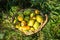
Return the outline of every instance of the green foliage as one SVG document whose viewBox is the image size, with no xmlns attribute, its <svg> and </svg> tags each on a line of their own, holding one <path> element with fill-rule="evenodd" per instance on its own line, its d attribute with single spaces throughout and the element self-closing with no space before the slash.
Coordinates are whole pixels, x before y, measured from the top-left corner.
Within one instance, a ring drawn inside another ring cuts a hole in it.
<svg viewBox="0 0 60 40">
<path fill-rule="evenodd" d="M 10 16 L 13 16 L 16 12 L 17 14 L 17 12 L 20 8 L 17 6 L 11 6 L 11 9 L 9 11 Z"/>
<path fill-rule="evenodd" d="M 30 1 L 22 0 L 22 1 L 17 1 L 17 0 L 8 0 L 5 5 L 3 5 L 3 7 L 0 7 L 0 9 L 2 12 L 0 12 L 0 30 L 1 32 L 0 33 L 3 33 L 3 34 L 0 34 L 0 39 L 2 39 L 2 40 L 60 40 L 60 1 L 59 0 L 29 0 Z M 18 10 L 20 10 L 20 8 L 23 8 L 23 5 L 25 5 L 27 7 L 26 4 L 28 4 L 28 2 L 30 2 L 30 4 L 29 4 L 29 8 L 36 8 L 39 9 L 43 14 L 48 14 L 48 18 L 50 19 L 48 21 L 47 24 L 45 26 L 41 31 L 33 35 L 30 35 L 30 36 L 25 36 L 25 35 L 23 35 L 21 32 L 19 32 L 19 30 L 14 30 L 14 31 L 12 29 L 14 29 L 13 26 L 11 22 L 12 21 L 12 16 L 19 11 Z M 0 0 L 0 3 L 2 0 Z M 2 6 L 1 4 L 0 6 Z M 30 4 L 32 4 L 30 5 Z M 7 14 L 9 14 L 7 15 Z M 2 28 L 2 27 L 4 27 Z M 8 28 L 6 29 L 6 28 Z M 18 31 L 16 32 L 16 31 Z M 4 34 L 5 33 L 5 35 Z M 27 3 L 26 2 L 27 2 Z M 3 10 L 2 10 L 3 9 Z M 5 9 L 6 9 L 6 10 Z M 4 10 L 5 10 L 5 11 Z M 2 26 L 1 25 L 2 25 Z M 4 37 L 3 37 L 4 36 Z"/>
<path fill-rule="evenodd" d="M 0 33 L 0 39 L 3 39 L 4 35 L 5 34 Z"/>
</svg>

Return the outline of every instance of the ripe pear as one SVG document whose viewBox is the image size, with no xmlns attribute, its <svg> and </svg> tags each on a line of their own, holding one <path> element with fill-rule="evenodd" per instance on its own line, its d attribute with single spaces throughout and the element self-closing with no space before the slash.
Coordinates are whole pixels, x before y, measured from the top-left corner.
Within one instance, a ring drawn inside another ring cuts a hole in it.
<svg viewBox="0 0 60 40">
<path fill-rule="evenodd" d="M 33 26 L 34 22 L 34 20 L 30 20 L 28 23 L 28 26 Z"/>
<path fill-rule="evenodd" d="M 40 24 L 36 21 L 33 26 L 35 28 L 33 29 L 38 29 L 39 25 Z"/>
</svg>

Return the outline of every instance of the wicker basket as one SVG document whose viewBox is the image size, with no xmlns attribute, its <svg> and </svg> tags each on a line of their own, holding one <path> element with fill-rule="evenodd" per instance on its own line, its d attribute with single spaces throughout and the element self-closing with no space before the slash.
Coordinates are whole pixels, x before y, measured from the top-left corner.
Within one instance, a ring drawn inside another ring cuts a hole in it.
<svg viewBox="0 0 60 40">
<path fill-rule="evenodd" d="M 41 24 L 37 30 L 34 30 L 34 32 L 30 31 L 31 32 L 22 32 L 26 35 L 30 35 L 34 34 L 38 32 L 44 27 L 48 20 L 48 15 L 47 14 L 43 15 L 44 14 L 40 13 L 44 18 L 44 22 L 42 23 Z M 18 12 L 24 12 L 24 10 L 28 10 L 27 9 L 23 9 Z M 13 19 L 12 22 L 14 19 L 14 17 L 17 16 L 17 13 L 15 14 L 14 15 L 12 18 Z M 31 9 L 33 11 L 37 9 Z"/>
</svg>

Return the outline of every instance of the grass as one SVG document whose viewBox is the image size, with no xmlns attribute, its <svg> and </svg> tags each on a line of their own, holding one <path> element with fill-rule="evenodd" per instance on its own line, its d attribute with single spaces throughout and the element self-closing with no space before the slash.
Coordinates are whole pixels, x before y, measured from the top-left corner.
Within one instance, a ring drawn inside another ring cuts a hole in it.
<svg viewBox="0 0 60 40">
<path fill-rule="evenodd" d="M 39 0 L 35 1 L 36 0 L 24 1 L 25 0 L 20 1 L 20 2 L 16 0 L 17 1 L 14 0 L 10 1 L 12 0 L 4 1 L 2 6 L 2 0 L 0 2 L 1 3 L 0 7 L 1 5 L 0 9 L 1 13 L 0 11 L 0 40 L 60 40 L 60 1 L 58 0 L 45 0 L 47 1 L 43 0 Z M 20 10 L 25 8 L 33 8 L 38 9 L 44 14 L 48 14 L 48 17 L 49 19 L 47 23 L 43 29 L 39 32 L 33 35 L 27 36 L 22 34 L 19 30 L 15 30 L 13 27 L 12 22 L 12 17 L 16 12 L 17 14 L 17 10 Z M 30 5 L 27 5 L 28 4 Z"/>
</svg>

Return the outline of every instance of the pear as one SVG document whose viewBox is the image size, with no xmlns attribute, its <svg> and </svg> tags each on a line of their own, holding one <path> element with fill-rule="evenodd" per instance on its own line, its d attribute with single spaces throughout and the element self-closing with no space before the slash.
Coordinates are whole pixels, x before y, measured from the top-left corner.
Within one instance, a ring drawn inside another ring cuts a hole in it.
<svg viewBox="0 0 60 40">
<path fill-rule="evenodd" d="M 39 25 L 40 24 L 36 21 L 33 26 L 35 28 L 33 29 L 38 29 Z"/>
<path fill-rule="evenodd" d="M 25 26 L 27 24 L 26 21 L 21 21 L 21 26 Z"/>
<path fill-rule="evenodd" d="M 28 23 L 28 26 L 33 26 L 34 22 L 34 20 L 30 20 Z"/>
<path fill-rule="evenodd" d="M 37 22 L 42 23 L 43 21 L 43 20 L 42 16 L 38 15 L 36 17 Z"/>
<path fill-rule="evenodd" d="M 18 17 L 18 21 L 23 21 L 23 17 L 19 16 Z"/>
<path fill-rule="evenodd" d="M 29 9 L 28 9 L 24 11 L 24 15 L 30 15 L 31 10 Z"/>
<path fill-rule="evenodd" d="M 35 10 L 35 14 L 39 14 L 41 12 L 39 10 Z"/>
<path fill-rule="evenodd" d="M 24 19 L 24 20 L 28 22 L 29 20 L 29 16 L 25 16 Z"/>
<path fill-rule="evenodd" d="M 26 31 L 30 29 L 30 27 L 28 26 L 23 26 L 19 28 L 19 30 L 24 31 Z"/>
<path fill-rule="evenodd" d="M 32 13 L 31 12 L 30 17 L 34 17 L 35 15 L 36 14 Z"/>
</svg>

